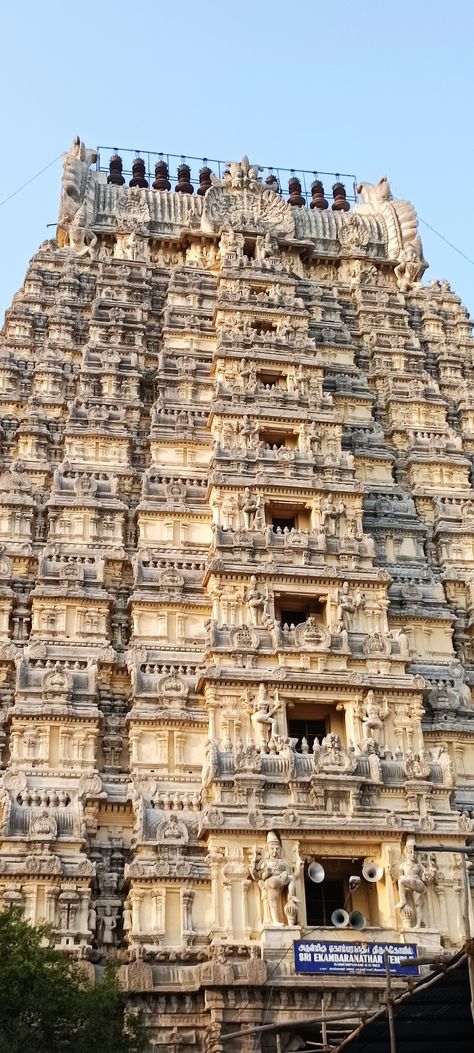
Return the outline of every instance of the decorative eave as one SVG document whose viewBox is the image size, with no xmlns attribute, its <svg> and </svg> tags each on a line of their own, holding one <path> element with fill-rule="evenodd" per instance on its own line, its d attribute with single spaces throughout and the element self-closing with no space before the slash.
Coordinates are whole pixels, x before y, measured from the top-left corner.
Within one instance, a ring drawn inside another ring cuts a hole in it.
<svg viewBox="0 0 474 1053">
<path fill-rule="evenodd" d="M 306 209 L 303 197 L 297 195 L 285 201 L 278 191 L 260 179 L 260 165 L 250 165 L 247 156 L 240 162 L 229 162 L 221 180 L 211 175 L 204 195 L 149 189 L 145 179 L 129 187 L 108 182 L 104 173 L 89 170 L 97 155 L 76 138 L 63 159 L 62 193 L 57 231 L 58 247 L 69 247 L 79 255 L 94 255 L 99 236 L 113 236 L 122 246 L 124 258 L 145 259 L 144 242 L 150 239 L 179 241 L 187 234 L 208 235 L 219 238 L 223 231 L 238 232 L 237 237 L 248 237 L 260 240 L 259 258 L 264 262 L 275 253 L 271 245 L 293 245 L 301 251 L 311 251 L 315 258 L 365 258 L 393 264 L 400 291 L 406 292 L 416 287 L 427 265 L 417 231 L 418 220 L 410 202 L 394 200 L 385 176 L 376 184 L 359 184 L 360 201 L 349 214 L 345 209 L 328 211 L 320 208 Z"/>
</svg>

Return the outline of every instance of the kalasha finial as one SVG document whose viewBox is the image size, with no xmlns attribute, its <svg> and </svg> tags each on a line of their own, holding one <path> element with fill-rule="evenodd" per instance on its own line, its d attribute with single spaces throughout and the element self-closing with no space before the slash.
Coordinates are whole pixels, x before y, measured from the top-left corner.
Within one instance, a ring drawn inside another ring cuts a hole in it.
<svg viewBox="0 0 474 1053">
<path fill-rule="evenodd" d="M 345 187 L 341 182 L 336 182 L 333 186 L 333 197 L 334 201 L 332 207 L 332 211 L 342 211 L 346 212 L 350 210 L 350 205 L 346 198 L 346 192 Z"/>
<path fill-rule="evenodd" d="M 118 154 L 114 154 L 110 157 L 109 166 L 109 174 L 107 178 L 107 183 L 109 184 L 121 186 L 125 183 L 125 179 L 122 174 L 123 166 L 122 158 Z"/>
<path fill-rule="evenodd" d="M 148 188 L 149 184 L 145 177 L 145 163 L 142 159 L 138 157 L 134 159 L 132 166 L 132 178 L 129 183 L 130 187 Z"/>
<path fill-rule="evenodd" d="M 289 195 L 288 198 L 288 202 L 293 206 L 300 207 L 305 204 L 305 200 L 301 193 L 301 182 L 296 176 L 292 176 L 289 181 L 288 186 Z"/>
<path fill-rule="evenodd" d="M 204 165 L 199 172 L 199 186 L 196 193 L 200 196 L 203 196 L 212 185 L 211 180 L 211 170 L 208 166 Z"/>
<path fill-rule="evenodd" d="M 153 189 L 158 190 L 171 190 L 171 184 L 168 177 L 169 174 L 167 163 L 162 159 L 155 164 L 155 179 L 152 185 Z"/>
<path fill-rule="evenodd" d="M 311 190 L 312 198 L 310 204 L 310 208 L 312 209 L 316 208 L 322 210 L 328 209 L 328 202 L 324 196 L 324 188 L 321 180 L 314 180 L 311 186 Z"/>
<path fill-rule="evenodd" d="M 175 188 L 176 192 L 188 194 L 194 194 L 194 189 L 190 181 L 191 172 L 188 163 L 181 163 L 178 168 L 178 181 Z"/>
</svg>

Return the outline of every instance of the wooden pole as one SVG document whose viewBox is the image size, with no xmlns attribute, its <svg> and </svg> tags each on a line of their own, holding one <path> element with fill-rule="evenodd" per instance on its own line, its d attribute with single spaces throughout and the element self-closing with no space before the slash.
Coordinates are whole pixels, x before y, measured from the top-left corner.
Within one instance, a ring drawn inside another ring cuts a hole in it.
<svg viewBox="0 0 474 1053">
<path fill-rule="evenodd" d="M 391 977 L 390 970 L 390 960 L 388 952 L 384 951 L 384 960 L 386 976 L 386 1002 L 390 1041 L 390 1053 L 397 1053 L 396 1046 L 395 1024 Z"/>
<path fill-rule="evenodd" d="M 328 1044 L 327 1023 L 325 1017 L 326 1004 L 324 994 L 321 999 L 322 1025 L 322 1035 L 323 1049 L 326 1050 L 328 1049 Z"/>
</svg>

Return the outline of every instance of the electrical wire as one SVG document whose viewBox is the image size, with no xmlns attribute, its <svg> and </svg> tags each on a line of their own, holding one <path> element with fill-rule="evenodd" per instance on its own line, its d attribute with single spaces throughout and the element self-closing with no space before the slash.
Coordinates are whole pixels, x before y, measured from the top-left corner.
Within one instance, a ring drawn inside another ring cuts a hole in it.
<svg viewBox="0 0 474 1053">
<path fill-rule="evenodd" d="M 36 173 L 31 178 L 21 185 L 4 199 L 0 203 L 0 208 L 14 197 L 46 171 L 62 157 L 62 153 L 61 153 L 51 161 L 43 168 Z"/>
<path fill-rule="evenodd" d="M 474 260 L 468 256 L 448 239 L 433 227 L 419 215 L 419 221 L 450 247 L 455 251 L 462 257 L 472 265 L 474 266 Z"/>
<path fill-rule="evenodd" d="M 417 213 L 418 220 L 446 244 L 474 267 L 474 260 L 465 253 L 429 223 L 421 217 L 420 213 Z M 396 200 L 400 199 L 406 200 L 406 195 L 401 194 L 398 187 L 394 187 L 392 183 L 392 188 L 396 195 Z"/>
</svg>

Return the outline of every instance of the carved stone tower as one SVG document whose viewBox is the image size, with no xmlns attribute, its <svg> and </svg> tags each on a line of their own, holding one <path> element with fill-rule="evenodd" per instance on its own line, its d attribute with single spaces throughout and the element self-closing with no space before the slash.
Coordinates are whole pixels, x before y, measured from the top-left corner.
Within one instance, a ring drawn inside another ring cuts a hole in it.
<svg viewBox="0 0 474 1053">
<path fill-rule="evenodd" d="M 263 1023 L 288 1023 L 293 1039 L 303 1018 L 319 1013 L 324 979 L 325 1006 L 332 1010 L 369 1010 L 380 1003 L 383 981 L 294 975 L 293 941 L 418 944 L 421 951 L 453 950 L 462 943 L 460 875 L 456 856 L 414 852 L 434 839 L 460 847 L 472 832 L 474 800 L 473 648 L 474 604 L 474 496 L 471 479 L 474 438 L 473 345 L 468 315 L 446 282 L 420 285 L 425 267 L 414 208 L 392 198 L 387 181 L 359 186 L 359 202 L 350 209 L 343 184 L 335 183 L 331 210 L 317 179 L 308 205 L 295 173 L 284 195 L 275 176 L 242 159 L 217 176 L 204 164 L 196 191 L 184 161 L 172 192 L 167 162 L 158 159 L 153 186 L 139 157 L 127 187 L 121 157 L 113 155 L 109 175 L 90 169 L 96 155 L 76 139 L 65 157 L 57 240 L 41 245 L 6 316 L 0 343 L 0 590 L 1 904 L 18 904 L 33 922 L 45 917 L 56 928 L 58 945 L 96 965 L 111 951 L 121 956 L 124 983 L 141 997 L 157 1047 L 189 1053 L 275 1050 L 274 1034 L 224 1036 Z"/>
</svg>

